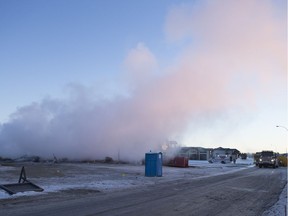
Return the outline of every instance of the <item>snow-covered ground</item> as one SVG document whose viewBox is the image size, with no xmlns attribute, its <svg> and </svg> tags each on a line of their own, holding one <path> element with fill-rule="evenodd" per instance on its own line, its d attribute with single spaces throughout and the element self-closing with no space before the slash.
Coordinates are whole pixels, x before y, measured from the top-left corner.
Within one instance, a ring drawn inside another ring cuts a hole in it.
<svg viewBox="0 0 288 216">
<path fill-rule="evenodd" d="M 234 172 L 248 167 L 246 165 L 252 165 L 251 160 L 243 160 L 239 159 L 236 164 L 224 164 L 216 163 L 212 164 L 205 161 L 189 161 L 190 168 L 180 168 L 163 166 L 163 175 L 161 178 L 145 177 L 145 166 L 141 165 L 113 164 L 91 164 L 87 163 L 61 164 L 44 164 L 44 166 L 37 164 L 25 164 L 27 179 L 43 188 L 45 193 L 78 188 L 93 189 L 101 191 L 116 190 L 140 186 L 159 183 L 187 177 L 192 178 L 201 178 L 206 176 L 217 175 L 229 172 Z M 0 176 L 1 174 L 0 184 L 15 183 L 18 181 L 21 167 L 17 166 L 0 166 Z M 39 195 L 39 192 L 32 192 L 18 193 L 12 196 L 0 189 L 0 199 L 7 199 L 19 196 Z M 28 174 L 32 172 L 31 176 Z"/>
<path fill-rule="evenodd" d="M 38 163 L 28 163 L 24 164 L 26 171 L 27 179 L 36 184 L 44 189 L 44 192 L 32 192 L 18 193 L 12 196 L 0 189 L 0 199 L 14 199 L 15 197 L 34 196 L 46 193 L 75 189 L 87 189 L 97 191 L 111 191 L 127 189 L 154 184 L 160 184 L 164 182 L 185 178 L 203 178 L 210 176 L 220 175 L 224 173 L 235 172 L 253 166 L 253 160 L 248 158 L 247 160 L 238 159 L 235 164 L 231 163 L 227 164 L 215 163 L 210 163 L 207 161 L 189 161 L 189 168 L 180 168 L 163 166 L 162 177 L 145 177 L 145 166 L 141 165 L 117 164 L 75 163 L 52 164 Z M 21 169 L 21 165 L 2 165 L 0 168 L 0 184 L 17 183 Z M 284 215 L 287 204 L 287 185 L 279 198 L 279 200 L 269 211 L 265 212 L 265 215 Z"/>
<path fill-rule="evenodd" d="M 286 216 L 288 212 L 287 205 L 287 183 L 286 185 L 279 197 L 279 200 L 269 209 L 262 214 L 262 216 Z"/>
</svg>

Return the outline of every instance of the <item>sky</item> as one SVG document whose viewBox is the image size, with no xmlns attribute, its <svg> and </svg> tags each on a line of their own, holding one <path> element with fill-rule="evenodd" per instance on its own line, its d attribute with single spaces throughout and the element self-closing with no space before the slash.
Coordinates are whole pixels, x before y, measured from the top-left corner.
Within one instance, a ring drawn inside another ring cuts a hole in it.
<svg viewBox="0 0 288 216">
<path fill-rule="evenodd" d="M 174 140 L 184 146 L 199 146 L 209 148 L 225 147 L 236 148 L 242 152 L 255 152 L 263 150 L 272 150 L 283 153 L 287 151 L 288 140 L 287 81 L 287 0 L 247 0 L 236 1 L 222 0 L 194 0 L 124 1 L 34 0 L 21 1 L 13 0 L 0 0 L 0 9 L 0 156 L 13 157 L 24 155 L 36 155 L 48 157 L 54 154 L 60 157 L 85 158 L 102 158 L 106 156 L 137 160 L 150 151 L 159 151 L 168 140 Z"/>
</svg>

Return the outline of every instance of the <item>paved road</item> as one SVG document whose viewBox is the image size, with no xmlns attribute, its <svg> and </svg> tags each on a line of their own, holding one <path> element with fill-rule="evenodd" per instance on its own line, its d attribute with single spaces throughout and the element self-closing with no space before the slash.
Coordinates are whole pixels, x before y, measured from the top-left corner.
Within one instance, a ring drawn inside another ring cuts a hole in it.
<svg viewBox="0 0 288 216">
<path fill-rule="evenodd" d="M 204 215 L 238 216 L 260 215 L 277 201 L 278 197 L 286 183 L 287 175 L 287 171 L 285 168 L 273 169 L 261 169 L 253 167 L 248 169 L 233 173 L 217 176 L 199 179 L 185 179 L 168 183 L 119 192 L 111 193 L 88 193 L 79 197 L 74 194 L 58 196 L 36 196 L 32 198 L 17 200 L 14 202 L 0 202 L 0 215 L 10 216 L 27 215 L 31 216 L 66 215 L 131 215 L 144 216 L 163 215 L 167 216 L 182 215 Z"/>
</svg>

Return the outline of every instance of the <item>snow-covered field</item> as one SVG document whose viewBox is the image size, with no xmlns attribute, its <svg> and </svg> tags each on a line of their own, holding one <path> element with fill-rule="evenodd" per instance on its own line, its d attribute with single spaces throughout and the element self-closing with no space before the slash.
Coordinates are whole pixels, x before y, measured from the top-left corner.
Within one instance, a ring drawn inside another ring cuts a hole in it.
<svg viewBox="0 0 288 216">
<path fill-rule="evenodd" d="M 21 167 L 25 166 L 27 179 L 36 184 L 44 189 L 44 192 L 32 192 L 18 193 L 12 196 L 0 189 L 0 199 L 13 199 L 17 197 L 34 196 L 46 193 L 77 189 L 84 189 L 94 191 L 106 191 L 125 190 L 137 187 L 141 187 L 153 184 L 158 184 L 183 178 L 204 178 L 208 176 L 220 175 L 224 173 L 235 172 L 253 166 L 253 160 L 248 158 L 247 160 L 238 159 L 235 164 L 208 163 L 208 161 L 189 161 L 189 168 L 180 168 L 163 166 L 162 177 L 145 177 L 145 166 L 141 165 L 121 164 L 82 163 L 62 163 L 58 164 L 44 163 L 32 163 L 8 164 L 0 166 L 0 184 L 18 183 Z M 287 199 L 287 186 L 285 190 L 281 195 L 280 199 L 271 210 L 274 213 L 282 209 L 280 213 L 284 212 Z M 283 215 L 281 214 L 271 214 L 274 215 Z"/>
<path fill-rule="evenodd" d="M 0 184 L 17 183 L 18 181 L 22 165 L 24 165 L 26 171 L 27 179 L 36 184 L 44 189 L 44 193 L 54 192 L 71 189 L 92 189 L 101 191 L 118 190 L 140 186 L 159 183 L 187 177 L 192 178 L 199 178 L 214 175 L 219 175 L 228 172 L 234 172 L 252 165 L 253 161 L 249 160 L 243 160 L 239 159 L 236 164 L 224 164 L 216 163 L 212 164 L 205 161 L 189 161 L 190 168 L 180 168 L 163 166 L 163 177 L 145 177 L 145 166 L 141 165 L 117 164 L 81 163 L 46 164 L 32 163 L 13 165 L 0 166 Z M 4 191 L 0 189 L 0 199 L 7 199 L 19 196 L 39 195 L 39 192 L 31 192 L 19 193 L 11 196 Z"/>
</svg>

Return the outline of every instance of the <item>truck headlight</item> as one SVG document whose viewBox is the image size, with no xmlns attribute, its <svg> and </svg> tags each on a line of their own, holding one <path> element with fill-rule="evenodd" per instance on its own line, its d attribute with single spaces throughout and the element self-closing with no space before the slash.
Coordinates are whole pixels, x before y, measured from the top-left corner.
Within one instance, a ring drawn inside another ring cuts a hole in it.
<svg viewBox="0 0 288 216">
<path fill-rule="evenodd" d="M 259 160 L 260 161 L 262 161 L 261 157 Z"/>
</svg>

